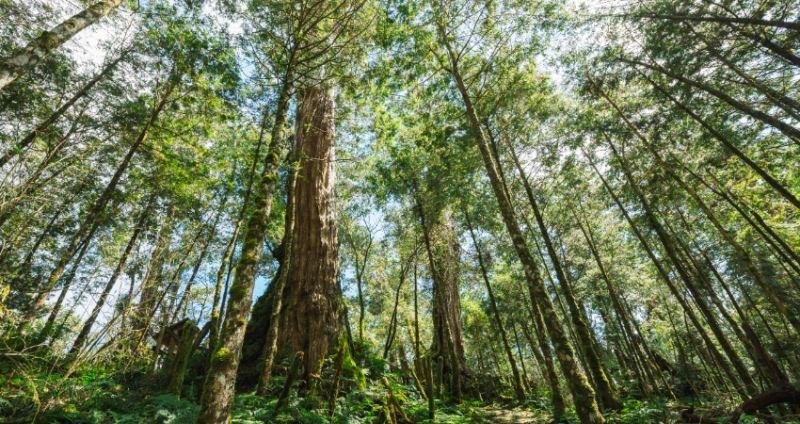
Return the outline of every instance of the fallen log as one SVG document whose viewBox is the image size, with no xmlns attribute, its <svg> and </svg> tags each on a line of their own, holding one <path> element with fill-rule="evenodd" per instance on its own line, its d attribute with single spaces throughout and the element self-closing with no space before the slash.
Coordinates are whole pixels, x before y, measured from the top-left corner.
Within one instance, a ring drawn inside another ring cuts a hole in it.
<svg viewBox="0 0 800 424">
<path fill-rule="evenodd" d="M 744 402 L 731 413 L 721 413 L 701 414 L 696 411 L 694 407 L 687 408 L 681 412 L 681 421 L 685 423 L 710 423 L 719 421 L 721 419 L 729 418 L 733 423 L 737 423 L 742 415 L 756 415 L 760 418 L 767 421 L 778 422 L 783 418 L 769 415 L 767 407 L 777 404 L 787 404 L 796 406 L 800 406 L 800 391 L 790 386 L 786 385 L 773 388 L 762 393 L 754 396 Z"/>
</svg>

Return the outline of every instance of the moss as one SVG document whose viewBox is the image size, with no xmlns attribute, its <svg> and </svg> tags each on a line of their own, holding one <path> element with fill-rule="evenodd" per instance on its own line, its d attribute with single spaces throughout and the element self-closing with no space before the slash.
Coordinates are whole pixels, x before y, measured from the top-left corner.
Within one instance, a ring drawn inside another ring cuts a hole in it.
<svg viewBox="0 0 800 424">
<path fill-rule="evenodd" d="M 225 347 L 221 347 L 214 353 L 213 358 L 213 362 L 221 364 L 225 364 L 230 362 L 233 356 L 231 351 Z"/>
<path fill-rule="evenodd" d="M 236 284 L 231 287 L 230 292 L 231 300 L 240 300 L 245 297 L 246 293 L 246 289 L 243 285 L 239 284 Z"/>
</svg>

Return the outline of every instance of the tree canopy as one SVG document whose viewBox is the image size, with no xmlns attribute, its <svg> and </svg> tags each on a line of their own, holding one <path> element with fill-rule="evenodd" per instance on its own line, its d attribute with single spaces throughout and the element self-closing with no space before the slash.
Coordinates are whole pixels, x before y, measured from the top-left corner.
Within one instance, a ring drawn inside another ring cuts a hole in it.
<svg viewBox="0 0 800 424">
<path fill-rule="evenodd" d="M 375 423 L 456 422 L 800 422 L 800 2 L 793 0 L 470 1 L 466 0 L 0 0 L 0 422 L 234 422 Z"/>
</svg>

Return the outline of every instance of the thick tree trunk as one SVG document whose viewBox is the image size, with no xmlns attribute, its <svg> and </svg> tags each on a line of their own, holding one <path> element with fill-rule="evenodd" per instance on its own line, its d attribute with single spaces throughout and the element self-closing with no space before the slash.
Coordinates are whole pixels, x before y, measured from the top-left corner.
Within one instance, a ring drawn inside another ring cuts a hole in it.
<svg viewBox="0 0 800 424">
<path fill-rule="evenodd" d="M 414 180 L 416 207 L 422 229 L 433 285 L 432 315 L 433 327 L 433 337 L 431 349 L 432 359 L 441 372 L 438 378 L 446 387 L 447 391 L 459 402 L 462 392 L 462 377 L 467 374 L 463 343 L 459 288 L 459 245 L 449 212 L 443 212 L 436 225 L 432 224 L 420 199 L 419 190 Z"/>
<path fill-rule="evenodd" d="M 295 222 L 292 231 L 292 243 L 287 290 L 284 294 L 285 308 L 280 312 L 279 343 L 281 351 L 304 352 L 303 382 L 310 387 L 320 375 L 322 362 L 330 350 L 335 347 L 338 340 L 340 305 L 338 286 L 339 268 L 339 247 L 337 231 L 334 189 L 336 171 L 334 147 L 334 103 L 332 90 L 325 87 L 306 87 L 298 96 L 296 148 L 300 166 L 294 190 L 294 210 Z"/>
<path fill-rule="evenodd" d="M 63 44 L 85 28 L 97 22 L 120 5 L 123 0 L 103 0 L 97 2 L 48 31 L 46 31 L 30 43 L 24 48 L 18 50 L 9 57 L 0 60 L 0 91 L 20 76 L 28 72 L 46 57 L 50 52 Z"/>
</svg>

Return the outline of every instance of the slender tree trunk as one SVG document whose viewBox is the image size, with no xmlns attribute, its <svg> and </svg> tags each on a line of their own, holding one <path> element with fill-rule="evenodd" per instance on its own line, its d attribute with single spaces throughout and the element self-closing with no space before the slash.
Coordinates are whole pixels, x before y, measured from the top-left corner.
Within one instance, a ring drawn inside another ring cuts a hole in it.
<svg viewBox="0 0 800 424">
<path fill-rule="evenodd" d="M 793 30 L 800 30 L 800 25 L 796 22 L 790 22 L 778 20 L 769 20 L 744 17 L 737 17 L 727 18 L 719 16 L 701 16 L 678 14 L 675 15 L 650 13 L 638 14 L 639 13 L 629 16 L 635 18 L 655 19 L 682 22 L 688 21 L 691 22 L 706 22 L 726 24 L 746 25 L 760 27 L 764 27 L 783 28 Z"/>
<path fill-rule="evenodd" d="M 729 365 L 724 359 L 711 340 L 694 311 L 689 305 L 686 300 L 676 286 L 669 274 L 655 254 L 647 240 L 633 221 L 619 198 L 610 187 L 608 183 L 590 159 L 590 163 L 609 194 L 634 233 L 662 279 L 666 283 L 670 293 L 674 296 L 681 306 L 684 312 L 685 316 L 689 318 L 697 333 L 701 337 L 713 359 L 725 373 L 729 380 L 743 397 L 747 397 L 747 391 L 742 388 L 740 381 L 734 374 Z"/>
<path fill-rule="evenodd" d="M 209 341 L 209 351 L 214 351 L 218 340 L 220 317 L 220 300 L 222 296 L 223 284 L 226 274 L 226 270 L 234 252 L 241 225 L 241 220 L 238 220 L 225 250 L 216 275 L 216 280 L 214 293 L 212 303 L 212 308 L 210 320 Z"/>
<path fill-rule="evenodd" d="M 90 245 L 88 242 L 82 244 L 74 261 L 71 268 L 65 276 L 60 294 L 50 313 L 46 322 L 38 337 L 39 340 L 45 340 L 53 334 L 53 326 L 57 317 L 60 312 L 67 294 L 68 294 L 81 263 Z M 92 236 L 93 234 L 95 230 L 92 230 Z"/>
<path fill-rule="evenodd" d="M 46 183 L 38 181 L 40 177 L 54 157 L 58 155 L 66 144 L 66 142 L 74 133 L 77 129 L 79 120 L 76 119 L 64 136 L 60 139 L 58 143 L 50 149 L 33 172 L 27 177 L 23 183 L 16 187 L 15 193 L 12 198 L 5 202 L 0 208 L 0 228 L 4 225 L 15 210 L 18 205 L 32 193 L 43 187 Z M 41 184 L 36 185 L 37 181 Z M 45 179 L 48 180 L 53 177 Z"/>
<path fill-rule="evenodd" d="M 147 122 L 129 149 L 126 155 L 118 166 L 114 174 L 101 195 L 94 203 L 81 223 L 77 232 L 73 237 L 68 247 L 62 252 L 56 265 L 45 284 L 44 288 L 39 293 L 25 315 L 25 321 L 30 321 L 42 306 L 50 292 L 57 283 L 70 259 L 73 255 L 81 242 L 88 239 L 87 235 L 96 224 L 98 218 L 111 198 L 134 156 L 145 139 L 149 131 L 155 123 L 165 106 L 170 95 L 176 86 L 178 81 L 177 77 L 173 76 L 168 83 L 164 92 L 159 96 Z"/>
<path fill-rule="evenodd" d="M 621 61 L 630 65 L 643 67 L 662 74 L 695 88 L 706 92 L 726 103 L 746 115 L 754 119 L 762 122 L 776 129 L 785 135 L 796 144 L 800 144 L 800 129 L 760 110 L 755 109 L 747 104 L 733 98 L 722 91 L 708 84 L 685 77 L 661 66 L 647 63 L 635 60 L 622 59 Z"/>
<path fill-rule="evenodd" d="M 389 326 L 387 338 L 385 343 L 383 357 L 384 359 L 388 358 L 389 353 L 393 344 L 396 335 L 398 323 L 398 313 L 401 291 L 406 278 L 409 262 L 414 258 L 408 258 L 408 261 L 404 261 L 401 255 L 400 262 L 400 280 L 397 288 L 395 292 L 394 306 L 393 308 Z"/>
<path fill-rule="evenodd" d="M 609 276 L 604 264 L 597 249 L 591 229 L 587 222 L 586 227 L 573 208 L 569 208 L 578 222 L 580 230 L 586 241 L 594 260 L 597 265 L 609 295 L 614 312 L 620 322 L 626 343 L 632 348 L 637 357 L 642 359 L 643 370 L 648 376 L 652 377 L 653 371 L 646 365 L 650 363 L 644 359 L 651 353 L 644 339 L 633 328 L 623 302 L 623 297 L 619 292 Z"/>
<path fill-rule="evenodd" d="M 537 338 L 538 346 L 541 350 L 550 389 L 551 401 L 551 405 L 553 409 L 553 418 L 556 423 L 563 419 L 565 412 L 565 402 L 561 390 L 558 376 L 554 361 L 550 343 L 548 340 L 547 329 L 539 307 L 537 303 L 531 301 L 529 311 Z"/>
<path fill-rule="evenodd" d="M 666 163 L 658 151 L 628 118 L 614 100 L 600 88 L 596 87 L 601 96 L 606 100 L 619 115 L 626 125 L 633 133 L 647 148 L 664 171 L 689 195 L 722 237 L 733 249 L 738 259 L 745 267 L 770 301 L 780 313 L 787 317 L 800 335 L 800 320 L 798 320 L 797 315 L 786 310 L 785 306 L 766 279 L 745 250 L 723 226 L 716 217 L 715 213 L 711 210 L 693 188 L 686 183 L 680 176 L 676 174 L 671 166 Z"/>
<path fill-rule="evenodd" d="M 605 409 L 621 409 L 622 405 L 602 363 L 600 356 L 595 347 L 594 337 L 585 318 L 584 313 L 576 298 L 569 280 L 559 258 L 532 189 L 522 166 L 511 143 L 506 140 L 506 144 L 525 188 L 529 203 L 532 209 L 547 252 L 564 295 L 572 320 L 579 346 L 583 354 L 595 385 L 595 389 L 600 403 Z"/>
<path fill-rule="evenodd" d="M 68 358 L 78 354 L 85 343 L 96 320 L 105 304 L 107 299 L 114 287 L 119 276 L 123 271 L 129 257 L 137 241 L 139 236 L 145 227 L 145 220 L 148 218 L 156 199 L 156 195 L 151 195 L 136 224 L 132 234 L 125 249 L 120 258 L 117 265 L 102 292 L 89 316 L 84 323 L 68 353 Z"/>
<path fill-rule="evenodd" d="M 464 214 L 466 223 L 475 248 L 482 277 L 486 287 L 488 296 L 490 309 L 496 325 L 500 334 L 502 343 L 512 370 L 513 380 L 513 387 L 518 401 L 523 402 L 525 399 L 525 392 L 517 365 L 509 342 L 507 333 L 501 319 L 492 287 L 488 277 L 488 273 L 483 254 L 473 228 L 468 210 L 465 207 Z"/>
<path fill-rule="evenodd" d="M 132 326 L 134 339 L 141 339 L 147 330 L 148 319 L 154 312 L 156 302 L 158 293 L 158 287 L 161 283 L 163 275 L 163 270 L 174 226 L 173 205 L 171 204 L 167 206 L 167 210 L 156 234 L 155 239 L 154 246 L 151 252 L 146 272 L 140 286 L 140 298 L 138 304 L 133 312 Z M 132 302 L 133 298 L 128 300 Z"/>
<path fill-rule="evenodd" d="M 656 217 L 653 209 L 640 188 L 633 179 L 632 173 L 626 160 L 620 156 L 611 140 L 608 140 L 615 158 L 619 160 L 624 174 L 630 186 L 636 194 L 644 210 L 647 221 L 650 226 L 656 233 L 666 254 L 670 259 L 675 269 L 687 288 L 691 292 L 697 306 L 701 313 L 705 317 L 710 329 L 731 362 L 739 377 L 744 384 L 748 395 L 757 392 L 755 385 L 746 367 L 717 322 L 716 318 L 709 308 L 704 299 L 699 295 L 694 280 L 685 267 L 682 261 L 673 241 Z"/>
<path fill-rule="evenodd" d="M 273 125 L 271 139 L 253 201 L 252 210 L 246 224 L 241 252 L 234 280 L 230 290 L 227 309 L 217 345 L 211 353 L 211 365 L 205 379 L 201 399 L 201 411 L 198 418 L 199 424 L 226 424 L 230 418 L 236 372 L 238 368 L 247 320 L 250 311 L 253 286 L 259 269 L 262 250 L 271 211 L 274 190 L 278 179 L 278 168 L 283 147 L 283 129 L 286 121 L 294 76 L 294 51 L 293 51 L 283 78 Z"/>
<path fill-rule="evenodd" d="M 104 66 L 101 72 L 92 78 L 77 91 L 73 96 L 57 109 L 45 120 L 38 125 L 24 138 L 15 144 L 11 149 L 0 156 L 0 169 L 12 158 L 20 153 L 34 141 L 38 136 L 46 131 L 68 110 L 79 100 L 86 96 L 98 82 L 105 78 L 115 69 L 117 64 L 126 57 L 127 51 L 111 62 Z M 2 66 L 0 66 L 0 79 L 2 79 Z M 0 90 L 2 89 L 2 85 L 0 85 Z"/>
<path fill-rule="evenodd" d="M 123 0 L 103 0 L 95 3 L 51 29 L 30 42 L 27 46 L 14 52 L 11 56 L 0 59 L 0 90 L 31 70 L 47 56 L 50 52 L 63 44 L 85 28 L 97 22 L 107 15 L 121 4 Z"/>
<path fill-rule="evenodd" d="M 741 31 L 740 34 L 760 45 L 777 56 L 796 67 L 800 67 L 800 56 L 795 55 L 793 52 L 777 44 L 761 35 L 754 34 L 747 31 Z"/>
<path fill-rule="evenodd" d="M 523 386 L 529 390 L 531 389 L 530 384 L 532 380 L 529 378 L 521 345 L 519 340 L 518 333 L 516 327 L 516 322 L 511 321 L 511 325 L 515 343 L 519 357 L 519 361 L 521 366 L 522 372 L 522 376 Z"/>
<path fill-rule="evenodd" d="M 477 143 L 505 224 L 526 275 L 531 301 L 538 303 L 551 339 L 557 352 L 558 358 L 574 399 L 577 414 L 583 423 L 603 423 L 604 419 L 598 408 L 594 391 L 576 361 L 573 349 L 555 312 L 542 280 L 538 273 L 535 261 L 522 234 L 510 200 L 505 192 L 490 148 L 473 105 L 466 86 L 461 76 L 456 55 L 449 43 L 443 22 L 439 22 L 439 35 L 448 52 L 450 63 L 450 71 L 463 100 L 473 137 Z"/>
<path fill-rule="evenodd" d="M 257 395 L 266 396 L 271 376 L 275 358 L 277 354 L 281 312 L 283 308 L 283 298 L 286 287 L 293 251 L 293 240 L 295 216 L 295 190 L 300 163 L 296 163 L 297 150 L 296 146 L 289 162 L 289 175 L 286 183 L 287 199 L 284 229 L 283 254 L 284 259 L 280 265 L 276 282 L 276 286 L 271 304 L 271 308 L 268 326 L 265 337 L 263 366 L 258 384 Z"/>
<path fill-rule="evenodd" d="M 230 190 L 226 190 L 225 194 L 220 202 L 217 212 L 211 224 L 208 228 L 206 238 L 201 249 L 200 254 L 194 266 L 186 287 L 177 307 L 174 311 L 172 321 L 176 320 L 179 314 L 185 314 L 185 310 L 188 306 L 189 299 L 191 295 L 193 284 L 199 270 L 203 263 L 208 252 L 208 249 L 216 236 L 216 232 L 220 219 L 224 213 L 225 207 L 229 198 Z"/>
<path fill-rule="evenodd" d="M 792 193 L 779 181 L 756 163 L 748 156 L 737 147 L 725 136 L 704 119 L 675 97 L 667 90 L 645 75 L 641 75 L 655 88 L 674 103 L 678 108 L 682 110 L 707 131 L 716 139 L 721 142 L 725 149 L 732 153 L 759 175 L 763 180 L 777 192 L 794 206 L 800 210 L 800 200 Z M 598 86 L 592 80 L 593 85 Z"/>
</svg>

